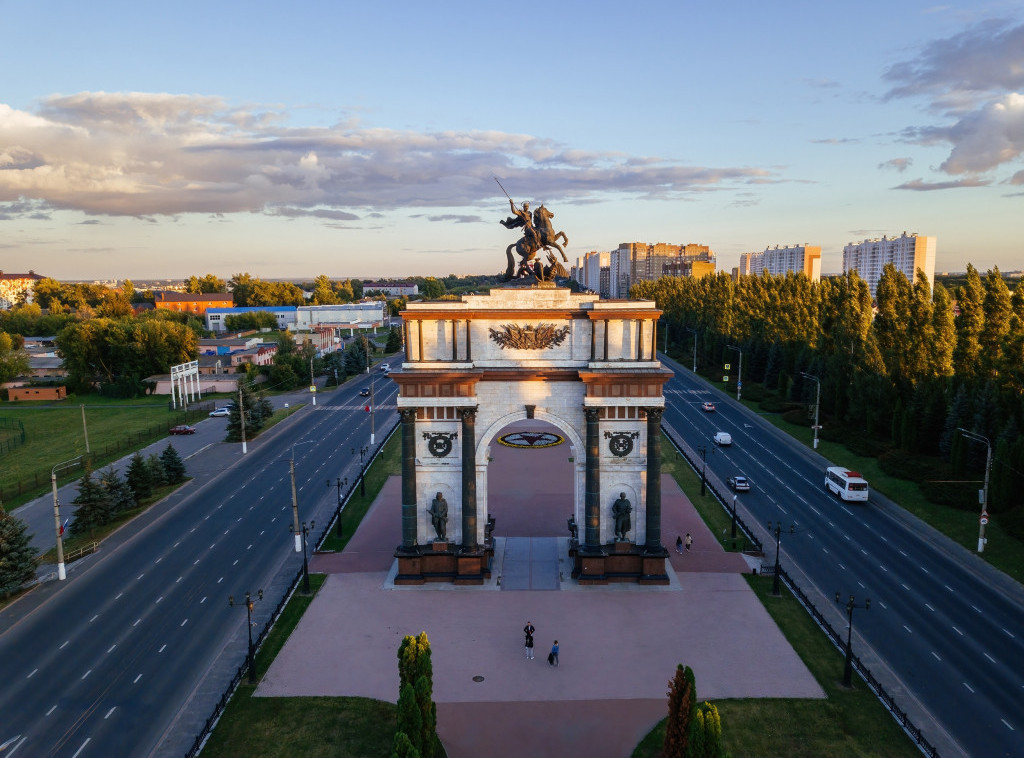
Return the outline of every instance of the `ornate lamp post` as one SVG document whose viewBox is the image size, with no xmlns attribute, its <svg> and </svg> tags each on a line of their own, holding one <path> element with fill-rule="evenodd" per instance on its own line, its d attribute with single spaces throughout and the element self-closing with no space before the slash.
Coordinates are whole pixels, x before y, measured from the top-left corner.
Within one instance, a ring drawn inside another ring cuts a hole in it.
<svg viewBox="0 0 1024 758">
<path fill-rule="evenodd" d="M 335 517 L 337 524 L 337 537 L 342 538 L 342 530 L 341 517 L 343 506 L 342 489 L 347 488 L 348 480 L 346 476 L 344 479 L 338 478 L 334 484 L 328 479 L 326 483 L 327 487 L 335 486 L 337 489 L 337 503 Z"/>
<path fill-rule="evenodd" d="M 706 496 L 706 460 L 707 446 L 700 446 L 696 449 L 701 456 L 702 460 L 701 483 L 701 496 Z"/>
<path fill-rule="evenodd" d="M 732 498 L 731 538 L 735 540 L 737 536 L 737 495 L 734 494 Z"/>
<path fill-rule="evenodd" d="M 256 679 L 254 661 L 254 646 L 252 634 L 252 615 L 254 607 L 254 601 L 249 590 L 245 594 L 245 606 L 247 613 L 248 647 L 247 661 L 248 665 L 248 678 L 250 683 L 255 683 Z M 259 589 L 257 595 L 257 600 L 262 601 L 263 597 L 263 590 Z M 229 596 L 229 606 L 235 607 L 235 602 L 233 596 Z"/>
<path fill-rule="evenodd" d="M 306 595 L 310 593 L 310 588 L 308 566 L 307 551 L 306 547 L 308 534 L 315 528 L 315 521 L 311 521 L 308 526 L 305 522 L 302 523 L 299 532 L 296 536 L 298 539 L 301 535 L 301 547 L 303 555 L 303 591 Z M 289 525 L 289 529 L 294 533 L 294 529 L 293 525 Z"/>
<path fill-rule="evenodd" d="M 776 551 L 774 569 L 773 589 L 772 594 L 777 597 L 781 595 L 780 582 L 780 548 L 782 528 L 782 523 L 780 520 L 774 528 L 774 533 L 776 540 Z M 773 531 L 772 522 L 768 521 L 768 529 L 770 533 Z M 791 525 L 789 531 L 790 534 L 795 534 L 795 527 Z"/>
<path fill-rule="evenodd" d="M 852 621 L 854 608 L 862 608 L 869 611 L 871 601 L 869 597 L 865 599 L 863 605 L 857 605 L 855 602 L 855 597 L 851 594 L 847 603 L 846 607 L 848 618 L 848 634 L 846 644 L 843 685 L 848 688 L 852 686 Z M 836 603 L 840 602 L 840 592 L 836 591 L 835 596 Z"/>
</svg>

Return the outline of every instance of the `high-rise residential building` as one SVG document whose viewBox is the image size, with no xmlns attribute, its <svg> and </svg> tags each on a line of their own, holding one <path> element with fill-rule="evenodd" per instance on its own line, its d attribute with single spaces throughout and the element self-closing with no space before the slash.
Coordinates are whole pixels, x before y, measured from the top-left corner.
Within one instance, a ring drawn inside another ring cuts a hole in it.
<svg viewBox="0 0 1024 758">
<path fill-rule="evenodd" d="M 761 252 L 740 254 L 739 275 L 759 275 L 765 272 L 773 275 L 784 276 L 789 272 L 804 273 L 814 282 L 820 279 L 821 247 L 804 244 L 781 247 L 776 245 Z"/>
<path fill-rule="evenodd" d="M 891 238 L 884 236 L 879 239 L 866 239 L 860 243 L 850 243 L 843 248 L 843 273 L 856 269 L 861 278 L 867 282 L 873 298 L 885 264 L 891 263 L 900 271 L 904 273 L 911 282 L 915 281 L 917 269 L 922 270 L 931 284 L 934 280 L 936 238 L 903 232 L 901 236 Z"/>
<path fill-rule="evenodd" d="M 702 276 L 715 273 L 715 256 L 708 246 L 695 244 L 675 245 L 664 243 L 649 244 L 641 242 L 621 243 L 617 248 L 609 252 L 592 251 L 577 259 L 570 275 L 583 286 L 608 298 L 628 298 L 630 287 L 638 281 L 655 280 L 663 276 Z"/>
<path fill-rule="evenodd" d="M 36 282 L 45 277 L 30 270 L 28 273 L 6 273 L 0 270 L 0 309 L 8 309 L 14 306 L 20 299 L 24 298 L 25 302 L 33 302 L 34 288 Z"/>
</svg>

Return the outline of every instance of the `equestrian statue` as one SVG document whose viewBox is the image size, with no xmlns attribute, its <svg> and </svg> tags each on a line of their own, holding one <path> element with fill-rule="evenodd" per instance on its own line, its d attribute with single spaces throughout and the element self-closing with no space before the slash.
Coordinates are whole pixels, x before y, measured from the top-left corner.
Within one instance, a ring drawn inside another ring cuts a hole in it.
<svg viewBox="0 0 1024 758">
<path fill-rule="evenodd" d="M 563 261 L 569 262 L 564 250 L 557 242 L 560 238 L 563 245 L 568 245 L 567 235 L 562 231 L 556 232 L 551 222 L 554 215 L 543 204 L 530 213 L 529 202 L 523 202 L 521 208 L 517 207 L 499 181 L 499 186 L 509 199 L 512 216 L 499 222 L 508 229 L 523 228 L 523 236 L 515 243 L 506 247 L 507 269 L 502 277 L 502 281 L 533 278 L 539 281 L 552 281 L 557 277 L 564 277 L 568 274 L 551 250 L 557 250 Z M 548 265 L 544 265 L 537 255 L 542 249 L 547 253 Z M 513 249 L 519 255 L 520 261 L 517 269 L 513 255 Z"/>
</svg>

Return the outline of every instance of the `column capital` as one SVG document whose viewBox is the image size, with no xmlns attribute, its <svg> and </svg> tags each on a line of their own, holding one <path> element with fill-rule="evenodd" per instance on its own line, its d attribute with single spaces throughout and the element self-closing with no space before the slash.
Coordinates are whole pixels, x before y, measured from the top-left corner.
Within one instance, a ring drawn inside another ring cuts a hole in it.
<svg viewBox="0 0 1024 758">
<path fill-rule="evenodd" d="M 470 407 L 462 407 L 458 408 L 459 417 L 465 420 L 474 420 L 478 410 L 476 406 Z"/>
<path fill-rule="evenodd" d="M 399 411 L 403 421 L 415 421 L 418 410 L 418 408 L 400 408 Z"/>
<path fill-rule="evenodd" d="M 599 418 L 600 408 L 596 407 L 584 407 L 584 411 L 585 415 L 587 421 L 597 421 Z"/>
<path fill-rule="evenodd" d="M 644 407 L 644 410 L 648 417 L 648 420 L 659 424 L 665 408 L 658 406 L 654 407 Z"/>
</svg>

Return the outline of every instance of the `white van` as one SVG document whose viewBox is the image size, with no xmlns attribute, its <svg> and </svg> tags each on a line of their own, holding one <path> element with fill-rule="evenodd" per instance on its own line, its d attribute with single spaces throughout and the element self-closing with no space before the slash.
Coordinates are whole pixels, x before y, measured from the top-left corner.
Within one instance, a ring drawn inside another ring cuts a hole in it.
<svg viewBox="0 0 1024 758">
<path fill-rule="evenodd" d="M 857 472 L 841 467 L 827 467 L 825 478 L 825 489 L 846 501 L 867 501 L 869 497 L 869 487 L 867 481 Z"/>
<path fill-rule="evenodd" d="M 714 439 L 715 444 L 722 446 L 728 446 L 732 444 L 732 439 L 730 434 L 726 432 L 720 431 L 715 434 Z"/>
</svg>

